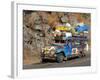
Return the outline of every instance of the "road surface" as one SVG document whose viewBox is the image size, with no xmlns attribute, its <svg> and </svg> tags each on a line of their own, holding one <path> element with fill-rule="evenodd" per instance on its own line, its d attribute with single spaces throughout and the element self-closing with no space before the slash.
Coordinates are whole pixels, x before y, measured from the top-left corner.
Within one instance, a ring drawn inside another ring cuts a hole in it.
<svg viewBox="0 0 100 80">
<path fill-rule="evenodd" d="M 67 61 L 62 63 L 58 63 L 55 61 L 46 61 L 45 63 L 35 64 L 29 65 L 25 65 L 24 64 L 23 69 L 33 69 L 46 68 L 54 68 L 67 67 L 73 67 L 86 66 L 90 66 L 91 65 L 91 61 L 90 54 L 87 54 L 85 57 L 81 58 L 75 57 L 77 58 L 72 58 L 68 60 Z"/>
</svg>

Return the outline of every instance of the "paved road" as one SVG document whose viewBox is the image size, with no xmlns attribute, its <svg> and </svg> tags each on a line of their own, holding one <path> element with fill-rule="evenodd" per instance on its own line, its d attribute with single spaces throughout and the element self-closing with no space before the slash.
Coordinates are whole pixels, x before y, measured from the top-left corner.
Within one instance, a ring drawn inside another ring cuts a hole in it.
<svg viewBox="0 0 100 80">
<path fill-rule="evenodd" d="M 26 69 L 33 69 L 46 68 L 52 68 L 65 67 L 71 67 L 84 66 L 90 66 L 91 64 L 90 54 L 86 54 L 88 55 L 82 58 L 77 58 L 79 57 L 73 58 L 72 58 L 63 63 L 57 63 L 54 61 L 50 62 L 50 61 L 43 63 L 30 65 L 24 65 L 23 68 Z"/>
</svg>

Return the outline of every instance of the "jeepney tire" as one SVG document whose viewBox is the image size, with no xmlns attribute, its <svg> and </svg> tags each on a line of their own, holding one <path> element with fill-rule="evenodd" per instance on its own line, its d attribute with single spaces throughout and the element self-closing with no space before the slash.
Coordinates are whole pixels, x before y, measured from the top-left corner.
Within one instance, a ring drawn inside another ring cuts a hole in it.
<svg viewBox="0 0 100 80">
<path fill-rule="evenodd" d="M 81 52 L 80 51 L 79 57 L 81 58 L 86 56 L 86 54 Z"/>
<path fill-rule="evenodd" d="M 82 56 L 83 57 L 87 56 L 86 55 L 85 52 Z"/>
<path fill-rule="evenodd" d="M 64 57 L 63 53 L 58 53 L 56 57 L 56 59 L 58 63 L 62 63 L 64 59 Z"/>
</svg>

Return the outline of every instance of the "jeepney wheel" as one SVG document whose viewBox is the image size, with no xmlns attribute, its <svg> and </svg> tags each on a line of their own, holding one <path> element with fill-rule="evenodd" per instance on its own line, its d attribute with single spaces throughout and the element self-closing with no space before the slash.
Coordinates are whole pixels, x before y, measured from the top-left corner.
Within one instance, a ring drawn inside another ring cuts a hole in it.
<svg viewBox="0 0 100 80">
<path fill-rule="evenodd" d="M 64 58 L 63 53 L 58 53 L 56 57 L 57 62 L 59 63 L 63 62 Z"/>
<path fill-rule="evenodd" d="M 81 57 L 85 57 L 87 55 L 82 51 L 81 50 L 79 55 L 80 59 Z"/>
</svg>

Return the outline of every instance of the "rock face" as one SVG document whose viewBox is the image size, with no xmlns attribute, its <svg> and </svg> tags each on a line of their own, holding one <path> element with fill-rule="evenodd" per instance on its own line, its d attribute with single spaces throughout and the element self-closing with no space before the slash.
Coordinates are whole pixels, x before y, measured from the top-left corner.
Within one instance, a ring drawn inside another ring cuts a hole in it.
<svg viewBox="0 0 100 80">
<path fill-rule="evenodd" d="M 40 63 L 41 61 L 41 52 L 42 48 L 54 42 L 54 37 L 51 35 L 53 35 L 52 33 L 55 27 L 56 26 L 63 23 L 66 24 L 64 23 L 68 22 L 73 26 L 78 22 L 77 15 L 81 16 L 82 18 L 81 14 L 82 15 L 84 14 L 76 13 L 72 13 L 56 12 L 48 12 L 38 11 L 34 11 L 24 10 L 23 13 L 23 25 L 24 23 L 23 28 L 23 52 L 24 58 L 23 56 L 24 62 L 24 64 L 29 64 Z M 87 20 L 90 20 L 90 15 L 88 14 L 89 18 L 88 16 Z M 90 21 L 87 21 L 87 24 L 90 24 Z M 83 16 L 83 20 L 85 20 L 84 18 Z"/>
<path fill-rule="evenodd" d="M 39 13 L 35 12 L 31 12 L 33 13 L 27 14 L 26 17 L 27 19 L 27 15 L 29 16 L 29 19 L 25 22 L 27 23 L 23 22 L 25 23 L 23 31 L 24 46 L 24 64 L 28 64 L 39 63 L 41 62 L 41 50 L 44 46 L 49 44 L 50 41 L 51 43 L 50 32 L 48 32 L 48 31 L 50 27 L 47 22 L 48 22 L 47 17 L 44 15 L 47 15 L 43 12 Z"/>
</svg>

